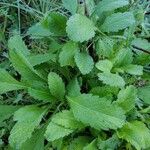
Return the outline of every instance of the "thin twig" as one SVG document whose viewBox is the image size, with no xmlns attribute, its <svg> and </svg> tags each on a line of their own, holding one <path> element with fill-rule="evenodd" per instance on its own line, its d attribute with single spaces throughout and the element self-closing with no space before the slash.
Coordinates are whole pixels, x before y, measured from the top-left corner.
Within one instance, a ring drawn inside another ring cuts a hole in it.
<svg viewBox="0 0 150 150">
<path fill-rule="evenodd" d="M 136 49 L 144 52 L 148 54 L 150 54 L 150 51 L 148 51 L 142 48 L 140 48 L 134 45 L 131 46 Z"/>
<path fill-rule="evenodd" d="M 20 0 L 17 1 L 18 9 L 18 29 L 20 35 L 21 33 L 21 22 L 20 9 Z"/>
<path fill-rule="evenodd" d="M 20 9 L 21 9 L 27 12 L 34 14 L 35 15 L 36 13 L 43 16 L 45 14 L 35 9 L 32 8 L 27 5 L 24 8 L 20 3 Z M 4 5 L 5 6 L 15 7 L 15 8 L 18 8 L 18 5 L 10 4 L 10 3 L 3 3 L 3 2 L 0 2 L 0 5 Z M 37 12 L 35 13 L 35 12 Z"/>
<path fill-rule="evenodd" d="M 150 10 L 149 12 L 144 13 L 147 15 L 149 15 L 150 14 Z"/>
</svg>

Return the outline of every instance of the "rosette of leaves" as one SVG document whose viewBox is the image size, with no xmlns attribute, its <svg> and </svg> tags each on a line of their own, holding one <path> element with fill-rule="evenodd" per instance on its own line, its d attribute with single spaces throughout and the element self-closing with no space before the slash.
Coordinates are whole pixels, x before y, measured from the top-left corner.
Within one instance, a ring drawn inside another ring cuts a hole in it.
<svg viewBox="0 0 150 150">
<path fill-rule="evenodd" d="M 14 91 L 23 92 L 24 98 L 32 101 L 30 105 L 25 103 L 16 105 L 0 105 L 0 117 L 1 123 L 7 121 L 13 114 L 13 120 L 15 123 L 10 132 L 8 139 L 8 147 L 21 150 L 28 149 L 54 149 L 61 150 L 66 149 L 77 150 L 102 150 L 111 149 L 115 150 L 130 149 L 134 149 L 141 150 L 150 148 L 150 96 L 149 92 L 150 80 L 150 76 L 147 70 L 149 64 L 150 54 L 150 44 L 143 35 L 145 34 L 142 28 L 144 23 L 144 17 L 140 24 L 136 12 L 139 10 L 129 0 L 104 0 L 100 1 L 88 0 L 83 1 L 82 3 L 76 0 L 63 0 L 62 2 L 67 14 L 66 16 L 58 12 L 49 12 L 44 17 L 36 26 L 32 26 L 32 34 L 29 28 L 28 34 L 35 37 L 34 31 L 40 29 L 38 33 L 41 41 L 46 39 L 49 43 L 49 51 L 39 54 L 33 54 L 27 47 L 20 36 L 16 35 L 11 37 L 8 42 L 9 52 L 9 59 L 14 69 L 19 75 L 20 79 L 16 78 L 2 67 L 0 70 L 0 93 L 4 95 L 5 93 Z M 140 28 L 142 33 L 134 33 Z M 141 5 L 143 11 L 145 5 Z M 40 37 L 40 31 L 46 31 L 41 33 Z"/>
</svg>

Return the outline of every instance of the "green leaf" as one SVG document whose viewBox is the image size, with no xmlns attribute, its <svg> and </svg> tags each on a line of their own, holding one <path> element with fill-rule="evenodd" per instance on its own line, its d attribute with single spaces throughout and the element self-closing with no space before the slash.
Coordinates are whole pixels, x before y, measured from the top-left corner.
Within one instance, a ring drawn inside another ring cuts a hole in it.
<svg viewBox="0 0 150 150">
<path fill-rule="evenodd" d="M 86 10 L 88 15 L 91 16 L 95 10 L 95 4 L 94 0 L 85 0 Z"/>
<path fill-rule="evenodd" d="M 26 142 L 22 144 L 21 150 L 43 150 L 44 148 L 44 134 L 45 130 L 41 129 L 37 131 L 36 131 L 31 138 L 26 141 Z"/>
<path fill-rule="evenodd" d="M 73 14 L 75 14 L 77 11 L 78 5 L 78 1 L 76 0 L 62 0 L 63 6 Z"/>
<path fill-rule="evenodd" d="M 133 122 L 129 122 L 124 125 L 119 131 L 118 129 L 118 137 L 124 139 L 128 142 L 129 142 L 138 150 L 145 149 L 150 147 L 150 131 L 145 125 L 145 124 L 139 121 L 131 121 Z"/>
<path fill-rule="evenodd" d="M 3 69 L 0 69 L 0 94 L 1 94 L 11 91 L 15 90 L 26 89 L 27 88 L 26 85 L 22 84 L 24 83 L 19 82 L 12 77 L 8 72 Z"/>
<path fill-rule="evenodd" d="M 29 35 L 31 39 L 42 39 L 42 38 L 51 36 L 53 34 L 49 31 L 50 30 L 45 28 L 40 24 L 42 23 L 36 23 L 36 24 L 30 27 L 27 32 L 27 35 Z"/>
<path fill-rule="evenodd" d="M 101 27 L 101 30 L 105 32 L 118 32 L 118 31 L 126 28 L 135 24 L 135 20 L 132 12 L 125 12 L 123 13 L 118 13 L 112 14 L 112 15 L 107 17 L 104 23 Z"/>
<path fill-rule="evenodd" d="M 14 68 L 20 73 L 23 78 L 24 79 L 30 82 L 34 82 L 35 80 L 39 81 L 43 81 L 45 80 L 33 67 L 30 63 L 29 60 L 28 60 L 26 55 L 24 55 L 22 51 L 19 50 L 21 49 L 16 49 L 19 47 L 13 47 L 15 46 L 11 47 L 10 45 L 9 49 L 10 49 L 9 51 L 10 59 L 12 63 Z"/>
<path fill-rule="evenodd" d="M 108 57 L 108 58 L 112 56 L 113 55 L 113 51 L 114 41 L 110 38 L 106 37 L 102 37 L 104 38 L 98 40 L 96 44 L 96 53 L 100 56 Z"/>
<path fill-rule="evenodd" d="M 52 122 L 50 122 L 48 126 L 46 131 L 45 136 L 48 141 L 54 141 L 58 139 L 62 138 L 72 133 L 74 130 L 67 128 L 64 127 L 56 124 Z"/>
<path fill-rule="evenodd" d="M 85 6 L 85 1 L 79 0 L 81 1 L 78 0 L 78 5 L 77 14 L 80 14 L 85 16 L 86 10 L 87 8 Z"/>
<path fill-rule="evenodd" d="M 115 58 L 113 59 L 113 63 L 114 67 L 119 67 L 117 68 L 122 67 L 123 67 L 131 64 L 133 60 L 133 54 L 131 50 L 132 49 L 126 48 L 128 49 L 120 49 L 116 54 Z"/>
<path fill-rule="evenodd" d="M 133 45 L 137 47 L 142 48 L 146 50 L 150 50 L 150 42 L 149 44 L 148 40 L 140 38 L 137 38 L 132 41 L 132 45 Z M 135 51 L 138 53 L 140 53 L 140 51 Z"/>
<path fill-rule="evenodd" d="M 30 55 L 28 58 L 28 59 L 30 63 L 31 65 L 32 63 L 32 66 L 40 65 L 41 64 L 47 62 L 51 60 L 51 61 L 56 62 L 56 55 L 51 53 L 44 53 L 46 54 L 42 54 Z"/>
<path fill-rule="evenodd" d="M 89 140 L 89 138 L 85 136 L 80 136 L 76 138 L 72 141 L 71 142 L 69 146 L 68 145 L 68 150 L 83 150 L 83 149 L 87 144 L 88 146 Z M 92 148 L 92 150 L 93 150 L 93 149 Z"/>
<path fill-rule="evenodd" d="M 66 30 L 70 39 L 76 42 L 82 42 L 87 41 L 95 36 L 95 29 L 96 29 L 92 21 L 90 20 L 85 16 L 78 14 L 74 14 L 76 15 L 71 16 L 68 21 L 67 23 L 67 27 Z"/>
<path fill-rule="evenodd" d="M 117 149 L 117 148 L 120 143 L 118 138 L 116 134 L 113 135 L 113 136 L 105 140 L 98 139 L 101 141 L 98 143 L 98 145 L 99 149 L 106 150 L 113 150 Z"/>
<path fill-rule="evenodd" d="M 51 142 L 52 144 L 53 149 L 59 150 L 64 149 L 67 147 L 65 140 L 63 138 L 59 138 L 61 139 L 58 139 L 54 141 Z M 49 148 L 49 144 L 47 144 L 47 147 L 46 145 L 45 149 Z M 67 150 L 68 150 L 68 149 L 67 148 Z"/>
<path fill-rule="evenodd" d="M 94 62 L 92 57 L 88 54 L 84 52 L 78 52 L 80 53 L 76 53 L 75 57 L 75 61 L 77 66 L 83 75 L 87 74 L 91 72 L 94 66 Z"/>
<path fill-rule="evenodd" d="M 64 127 L 67 128 L 74 130 L 76 129 L 80 129 L 84 127 L 84 125 L 75 119 L 72 112 L 67 110 L 65 110 L 61 112 L 56 114 L 54 117 L 53 115 L 52 122 L 56 124 Z"/>
<path fill-rule="evenodd" d="M 149 104 L 150 104 L 150 86 L 144 86 L 146 87 L 142 87 L 138 88 L 138 97 L 144 101 L 144 103 Z"/>
<path fill-rule="evenodd" d="M 102 13 L 108 11 L 112 11 L 118 8 L 125 6 L 129 4 L 129 1 L 127 0 L 103 0 L 99 2 L 96 7 L 96 12 L 98 16 L 102 15 Z"/>
<path fill-rule="evenodd" d="M 76 120 L 74 117 L 72 112 L 67 110 L 65 110 L 61 112 L 56 114 L 53 116 L 51 121 L 48 126 L 46 131 L 45 136 L 48 141 L 53 141 L 64 137 L 70 134 L 75 131 L 75 130 L 80 129 L 84 127 L 84 125 Z"/>
<path fill-rule="evenodd" d="M 131 65 L 128 65 L 124 67 L 123 68 L 124 71 L 132 75 L 143 75 L 143 66 L 138 65 L 134 65 L 130 64 Z"/>
<path fill-rule="evenodd" d="M 44 114 L 46 109 L 37 107 L 37 106 L 32 105 L 30 106 L 26 106 L 22 108 L 15 112 L 14 117 L 14 121 L 18 121 L 17 122 L 13 128 L 10 133 L 9 140 L 10 145 L 15 149 L 20 149 L 20 148 L 22 145 L 27 139 L 31 138 L 32 134 L 34 130 L 39 124 Z"/>
<path fill-rule="evenodd" d="M 66 26 L 67 18 L 63 15 L 59 13 L 55 12 L 50 12 L 52 13 L 47 14 L 44 19 L 43 19 L 41 23 L 43 26 L 44 27 L 47 29 L 49 29 L 49 31 L 53 34 L 51 35 L 58 36 L 65 36 L 66 34 Z"/>
<path fill-rule="evenodd" d="M 111 86 L 118 87 L 124 87 L 125 86 L 125 82 L 123 78 L 119 75 L 118 74 L 106 73 L 98 73 L 99 80 L 102 81 L 103 81 L 103 83 Z"/>
<path fill-rule="evenodd" d="M 28 91 L 29 95 L 35 99 L 44 101 L 49 102 L 55 101 L 56 98 L 51 95 L 49 91 L 49 89 L 43 89 L 45 88 L 42 89 L 28 88 Z"/>
<path fill-rule="evenodd" d="M 0 105 L 0 123 L 6 119 L 7 119 L 16 111 L 20 108 L 19 106 L 5 105 Z"/>
<path fill-rule="evenodd" d="M 14 117 L 14 121 L 16 121 L 20 123 L 25 122 L 30 122 L 32 123 L 33 121 L 37 123 L 38 125 L 43 116 L 43 114 L 45 111 L 45 109 L 44 108 L 40 108 L 34 105 L 28 105 L 30 106 L 26 106 L 21 108 L 17 111 L 15 112 Z"/>
<path fill-rule="evenodd" d="M 103 86 L 97 86 L 92 88 L 90 92 L 91 93 L 94 95 L 98 95 L 100 97 L 108 97 L 113 95 L 117 95 L 118 94 L 118 90 L 120 90 L 116 87 L 112 87 L 107 85 Z"/>
<path fill-rule="evenodd" d="M 63 46 L 62 42 L 61 44 L 59 40 L 58 42 L 58 39 L 51 39 L 52 41 L 50 43 L 49 47 L 49 51 L 52 53 L 54 53 L 60 50 Z"/>
<path fill-rule="evenodd" d="M 75 64 L 74 59 L 75 53 L 79 51 L 79 49 L 77 43 L 75 43 L 71 41 L 70 41 L 64 45 L 61 52 L 60 51 L 59 58 L 59 62 L 61 66 L 61 67 L 66 66 L 72 66 L 72 68 Z"/>
<path fill-rule="evenodd" d="M 82 122 L 86 125 L 89 125 L 94 128 L 99 130 L 104 129 L 102 130 L 115 129 L 122 127 L 125 121 L 124 111 L 119 107 L 116 105 L 111 104 L 111 102 L 106 100 L 105 98 L 102 99 L 97 96 L 94 96 L 90 94 L 82 94 L 81 96 L 75 97 L 67 97 L 68 100 L 71 106 L 71 108 L 76 119 Z"/>
<path fill-rule="evenodd" d="M 97 63 L 96 64 L 96 68 L 104 72 L 110 72 L 113 66 L 112 62 L 106 59 L 107 60 L 101 60 Z"/>
<path fill-rule="evenodd" d="M 96 141 L 97 140 L 93 140 L 92 142 L 83 148 L 83 150 L 97 150 Z"/>
<path fill-rule="evenodd" d="M 57 74 L 53 72 L 50 72 L 48 76 L 48 83 L 51 94 L 55 97 L 61 100 L 64 98 L 65 92 L 65 86 L 61 77 Z"/>
<path fill-rule="evenodd" d="M 70 81 L 67 87 L 68 96 L 77 96 L 81 94 L 80 89 L 81 91 L 80 86 L 78 82 L 77 78 L 74 78 L 74 79 Z"/>
<path fill-rule="evenodd" d="M 119 92 L 117 102 L 116 100 L 115 104 L 118 104 L 121 108 L 127 112 L 134 108 L 135 107 L 135 103 L 137 98 L 137 91 L 135 87 L 131 85 L 127 87 L 125 88 L 127 89 L 123 89 Z"/>
<path fill-rule="evenodd" d="M 137 64 L 142 65 L 145 66 L 143 65 L 148 65 L 150 61 L 150 55 L 146 53 L 142 52 L 140 54 L 139 52 L 137 56 L 136 54 L 135 63 Z"/>
<path fill-rule="evenodd" d="M 16 49 L 20 51 L 24 56 L 30 55 L 30 53 L 27 47 L 23 41 L 21 36 L 17 35 L 14 36 L 9 39 L 8 46 L 11 50 Z"/>
<path fill-rule="evenodd" d="M 149 64 L 150 60 L 150 56 L 146 53 L 145 53 L 142 51 L 140 51 L 136 49 L 133 50 L 135 51 L 137 55 L 136 54 L 135 60 L 136 64 L 145 65 Z M 150 42 L 147 41 L 149 40 L 138 38 L 137 38 L 133 40 L 131 44 L 139 48 L 141 48 L 145 50 L 150 51 Z"/>
</svg>

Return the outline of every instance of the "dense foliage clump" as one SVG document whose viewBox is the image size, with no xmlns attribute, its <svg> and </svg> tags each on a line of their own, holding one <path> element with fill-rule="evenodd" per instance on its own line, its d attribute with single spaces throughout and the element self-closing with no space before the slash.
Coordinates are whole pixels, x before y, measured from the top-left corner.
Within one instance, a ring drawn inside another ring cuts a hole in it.
<svg viewBox="0 0 150 150">
<path fill-rule="evenodd" d="M 38 16 L 40 19 L 29 28 L 24 31 L 14 31 L 11 35 L 3 34 L 8 38 L 9 36 L 8 44 L 2 53 L 3 58 L 0 65 L 0 92 L 1 96 L 0 103 L 0 146 L 2 149 L 19 150 L 48 150 L 52 149 L 61 150 L 136 150 L 150 149 L 150 66 L 150 47 L 149 38 L 150 32 L 149 1 L 123 0 L 63 0 L 56 3 L 60 7 L 50 7 L 51 9 Z M 22 4 L 18 2 L 18 15 L 22 8 Z"/>
</svg>

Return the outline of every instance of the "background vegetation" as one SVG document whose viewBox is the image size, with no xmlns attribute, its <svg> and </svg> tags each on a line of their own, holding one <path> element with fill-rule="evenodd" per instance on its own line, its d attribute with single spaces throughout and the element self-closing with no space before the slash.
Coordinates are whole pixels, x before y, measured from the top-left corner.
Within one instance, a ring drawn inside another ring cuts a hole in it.
<svg viewBox="0 0 150 150">
<path fill-rule="evenodd" d="M 47 150 L 51 149 L 66 150 L 94 150 L 98 149 L 103 150 L 119 150 L 127 149 L 131 150 L 150 149 L 150 47 L 150 2 L 146 0 L 78 0 L 21 0 L 0 0 L 0 104 L 0 149 L 29 150 Z"/>
</svg>

